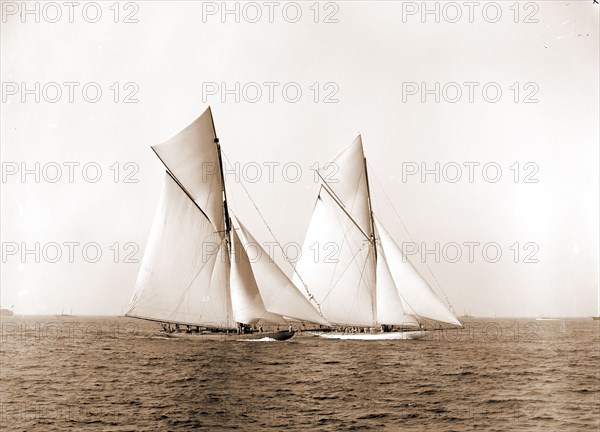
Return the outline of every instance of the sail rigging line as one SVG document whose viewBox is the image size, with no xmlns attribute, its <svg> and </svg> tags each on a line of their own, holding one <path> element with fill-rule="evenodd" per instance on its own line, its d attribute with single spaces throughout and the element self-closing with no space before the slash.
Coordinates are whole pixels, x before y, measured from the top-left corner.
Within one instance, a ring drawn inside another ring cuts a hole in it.
<svg viewBox="0 0 600 432">
<path fill-rule="evenodd" d="M 337 285 L 346 271 L 352 264 L 357 262 L 356 258 L 359 253 L 362 252 L 365 246 L 363 246 L 352 255 L 352 259 L 344 269 L 337 280 L 338 281 L 334 281 L 333 278 L 335 274 L 335 268 L 332 274 L 332 279 L 330 282 L 330 289 L 322 300 L 325 300 Z M 360 272 L 360 281 L 364 281 L 363 276 L 365 269 L 367 260 L 365 260 L 365 265 L 362 266 L 362 268 L 359 268 Z M 346 243 L 347 234 L 344 232 L 344 238 L 342 244 Z M 338 260 L 336 263 L 336 270 L 339 262 Z M 367 257 L 368 259 L 368 254 Z"/>
<path fill-rule="evenodd" d="M 326 190 L 336 203 L 346 214 L 356 226 L 365 237 L 367 240 L 371 241 L 370 236 L 366 234 L 362 228 L 351 215 L 341 200 L 333 190 L 330 185 L 326 182 L 317 169 L 316 171 L 324 186 L 323 189 Z"/>
<path fill-rule="evenodd" d="M 176 309 L 178 309 L 181 305 L 185 299 L 186 295 L 189 293 L 190 289 L 202 271 L 208 264 L 210 260 L 206 260 L 198 270 L 188 285 L 182 293 L 176 304 Z M 180 189 L 185 193 L 188 198 L 204 215 L 210 222 L 210 220 L 194 200 L 191 196 L 185 189 L 181 183 L 167 170 L 167 173 L 175 182 Z M 211 279 L 218 261 L 221 257 L 216 256 L 212 266 Z M 222 251 L 221 247 L 223 242 L 220 243 L 218 252 L 214 252 L 221 255 Z M 205 305 L 202 305 L 199 316 L 202 316 L 202 313 L 204 310 Z"/>
<path fill-rule="evenodd" d="M 356 205 L 356 201 L 357 195 L 358 195 L 362 177 L 362 172 L 356 183 L 356 185 L 352 201 L 352 206 L 349 210 L 348 209 L 349 213 L 354 210 L 354 206 Z M 367 192 L 368 194 L 368 177 L 366 177 Z M 333 190 L 333 187 L 328 184 L 327 185 L 331 190 L 331 191 L 335 193 Z M 342 200 L 336 195 L 336 198 L 343 204 Z"/>
<path fill-rule="evenodd" d="M 364 264 L 360 270 L 360 277 L 359 281 L 363 283 L 364 279 L 363 276 L 367 266 L 367 263 L 369 256 L 368 254 Z M 341 279 L 341 277 L 346 272 L 344 271 L 338 280 L 333 285 L 322 300 L 326 300 L 329 295 L 337 286 L 337 285 Z M 353 260 L 347 265 L 346 270 L 352 263 L 356 263 L 356 259 L 354 259 L 363 249 L 364 245 L 363 248 L 359 249 L 353 256 Z M 358 300 L 358 291 L 357 291 L 350 309 L 351 311 L 353 306 L 357 304 Z M 377 322 L 376 317 L 376 311 L 373 316 L 375 320 L 374 322 Z M 369 248 L 371 246 L 369 242 Z M 346 323 L 340 323 L 343 324 L 348 324 Z M 369 250 L 369 254 L 371 253 Z"/>
<path fill-rule="evenodd" d="M 395 215 L 405 231 L 410 241 L 414 243 L 414 241 L 407 228 L 394 206 L 393 203 L 383 187 L 383 186 L 377 175 L 375 173 L 375 178 L 389 203 L 393 210 Z M 427 262 L 425 260 L 424 264 L 435 283 L 438 289 L 441 293 L 449 309 L 455 317 L 457 317 L 450 303 L 448 298 L 445 293 L 436 277 Z M 419 270 L 413 265 L 416 271 L 420 274 Z M 405 258 L 408 260 L 408 257 Z"/>
<path fill-rule="evenodd" d="M 241 179 L 240 179 L 239 183 L 252 204 L 254 208 L 258 214 L 261 220 L 269 232 L 272 238 L 280 249 L 285 260 L 291 267 L 293 272 L 297 275 L 299 279 L 302 283 L 305 290 L 309 297 L 309 301 L 313 300 L 312 301 L 316 304 L 318 312 L 321 317 L 325 318 L 321 310 L 321 305 L 315 298 L 308 288 L 308 287 L 301 276 L 296 270 L 294 265 L 292 264 L 280 243 L 270 227 L 246 188 Z M 232 166 L 231 162 L 224 151 L 221 151 L 227 163 Z"/>
<path fill-rule="evenodd" d="M 158 323 L 165 323 L 185 325 L 191 325 L 206 329 L 211 329 L 234 330 L 234 327 L 222 326 L 210 326 L 202 324 L 198 325 L 199 324 L 192 324 L 188 322 L 173 320 L 162 319 L 147 317 L 139 315 L 131 315 L 127 312 L 125 316 L 134 318 L 138 318 Z"/>
<path fill-rule="evenodd" d="M 322 300 L 324 302 L 328 299 L 329 295 L 336 289 L 343 276 L 348 268 L 354 264 L 358 265 L 356 257 L 363 249 L 363 247 L 355 252 L 351 261 L 350 261 L 337 279 L 338 280 L 333 280 L 335 272 L 332 275 L 332 279 L 329 284 L 330 288 L 325 295 Z M 365 270 L 367 265 L 366 260 L 362 267 L 359 267 L 360 278 L 358 284 L 359 288 L 361 283 L 365 283 L 364 276 Z M 359 293 L 357 290 L 355 297 L 351 306 L 350 312 L 355 305 L 359 304 L 358 301 Z M 340 324 L 347 324 L 345 322 Z M 337 268 L 337 262 L 336 265 Z"/>
<path fill-rule="evenodd" d="M 373 285 L 368 275 L 372 265 L 371 241 L 356 233 L 355 225 L 348 223 L 348 215 L 338 207 L 333 196 L 329 195 L 331 200 L 327 203 L 335 212 L 331 221 L 334 225 L 339 227 L 341 236 L 334 239 L 340 251 L 350 251 L 349 255 L 328 264 L 331 270 L 330 276 L 321 282 L 322 290 L 320 300 L 324 303 L 331 297 L 339 297 L 340 289 L 347 288 L 339 284 L 350 283 L 355 290 L 355 296 L 348 298 L 349 302 L 344 310 L 337 310 L 338 320 L 334 322 L 339 325 L 352 323 L 349 319 L 353 313 L 360 310 L 360 305 L 365 303 L 360 301 L 361 293 L 369 298 L 371 308 L 368 321 L 369 325 L 373 325 L 376 314 L 373 310 Z M 351 282 L 344 277 L 349 271 L 356 272 L 358 277 Z M 336 303 L 329 303 L 328 309 L 336 309 Z M 357 248 L 352 246 L 357 240 L 359 244 Z M 319 200 L 324 200 L 319 193 Z M 325 189 L 322 185 L 320 189 Z M 363 313 L 367 313 L 366 309 Z"/>
</svg>

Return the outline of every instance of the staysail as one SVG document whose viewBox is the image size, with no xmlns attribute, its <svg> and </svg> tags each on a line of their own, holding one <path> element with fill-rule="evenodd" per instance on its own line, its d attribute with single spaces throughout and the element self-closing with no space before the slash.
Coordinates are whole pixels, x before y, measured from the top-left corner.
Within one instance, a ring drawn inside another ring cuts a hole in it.
<svg viewBox="0 0 600 432">
<path fill-rule="evenodd" d="M 232 318 L 231 303 L 229 297 L 229 260 L 226 243 L 215 230 L 211 222 L 190 198 L 169 173 L 166 173 L 161 197 L 154 219 L 139 273 L 134 294 L 127 316 L 154 320 L 224 328 L 236 328 Z"/>
<path fill-rule="evenodd" d="M 364 163 L 364 156 L 361 136 L 358 136 L 351 145 L 342 151 L 321 169 L 319 173 L 323 182 L 331 189 L 336 197 L 346 209 L 351 217 L 369 238 L 372 234 L 372 228 L 370 210 L 368 200 L 368 190 L 367 175 Z"/>
<path fill-rule="evenodd" d="M 419 273 L 390 236 L 377 219 L 375 219 L 376 226 L 383 249 L 390 268 L 390 273 L 395 283 L 398 288 L 404 309 L 409 314 L 457 325 L 462 325 L 434 291 L 423 277 Z"/>
<path fill-rule="evenodd" d="M 250 262 L 253 273 L 253 277 L 256 282 L 266 309 L 271 312 L 294 319 L 327 325 L 328 323 L 302 294 L 271 258 L 264 249 L 238 219 L 237 221 L 240 227 L 240 232 L 244 247 L 251 248 L 257 252 Z"/>
<path fill-rule="evenodd" d="M 231 296 L 234 321 L 247 324 L 255 324 L 259 322 L 266 322 L 285 325 L 286 323 L 282 316 L 267 311 L 259 290 L 248 255 L 238 235 L 237 230 L 233 229 L 232 231 L 233 253 L 231 257 Z"/>
<path fill-rule="evenodd" d="M 418 323 L 413 315 L 406 314 L 405 310 L 402 304 L 398 289 L 391 275 L 388 263 L 383 250 L 379 248 L 377 263 L 377 320 L 378 324 L 408 326 L 417 326 Z"/>
</svg>

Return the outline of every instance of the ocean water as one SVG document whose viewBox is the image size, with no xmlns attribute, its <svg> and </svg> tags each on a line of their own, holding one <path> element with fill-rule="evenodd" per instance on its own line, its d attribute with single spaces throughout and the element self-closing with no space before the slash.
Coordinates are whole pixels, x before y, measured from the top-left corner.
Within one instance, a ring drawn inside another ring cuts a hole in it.
<svg viewBox="0 0 600 432">
<path fill-rule="evenodd" d="M 549 321 L 496 319 L 467 319 L 464 331 L 438 331 L 419 341 L 344 341 L 326 340 L 301 334 L 285 342 L 225 342 L 160 338 L 157 324 L 124 318 L 62 317 L 2 317 L 0 385 L 1 431 L 180 431 L 203 430 L 281 431 L 310 430 L 337 431 L 363 430 L 416 431 L 590 431 L 600 429 L 600 322 L 589 319 Z"/>
</svg>

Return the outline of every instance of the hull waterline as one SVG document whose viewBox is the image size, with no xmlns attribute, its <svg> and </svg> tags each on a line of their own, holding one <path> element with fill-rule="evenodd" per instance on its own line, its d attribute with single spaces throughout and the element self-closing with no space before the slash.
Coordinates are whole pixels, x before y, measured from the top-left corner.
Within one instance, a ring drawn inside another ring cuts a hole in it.
<svg viewBox="0 0 600 432">
<path fill-rule="evenodd" d="M 405 331 L 403 332 L 392 332 L 370 333 L 355 333 L 333 332 L 309 332 L 312 334 L 321 338 L 327 339 L 346 340 L 366 340 L 370 341 L 379 340 L 414 340 L 423 338 L 429 331 Z"/>
</svg>

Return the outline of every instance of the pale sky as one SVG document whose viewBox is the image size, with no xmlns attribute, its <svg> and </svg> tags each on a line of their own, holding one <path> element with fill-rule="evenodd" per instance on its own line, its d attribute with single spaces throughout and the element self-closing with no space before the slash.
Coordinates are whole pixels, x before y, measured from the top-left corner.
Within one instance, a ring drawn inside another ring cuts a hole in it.
<svg viewBox="0 0 600 432">
<path fill-rule="evenodd" d="M 1 30 L 2 130 L 2 264 L 0 304 L 21 313 L 119 314 L 125 311 L 134 289 L 139 263 L 124 262 L 129 252 L 141 261 L 165 170 L 150 148 L 184 128 L 210 105 L 224 152 L 250 178 L 262 167 L 260 180 L 244 184 L 280 242 L 302 243 L 319 188 L 309 167 L 323 164 L 362 134 L 377 214 L 400 244 L 408 240 L 385 196 L 389 197 L 414 241 L 431 249 L 436 245 L 459 244 L 464 257 L 456 263 L 428 256 L 427 262 L 457 313 L 479 316 L 586 316 L 598 314 L 598 134 L 599 59 L 598 6 L 587 1 L 525 3 L 501 2 L 502 16 L 493 23 L 495 10 L 481 1 L 469 20 L 469 10 L 460 2 L 462 18 L 452 24 L 457 10 L 439 2 L 440 22 L 430 13 L 422 23 L 421 2 L 347 2 L 301 3 L 302 16 L 294 24 L 294 4 L 278 2 L 269 23 L 269 8 L 262 3 L 240 4 L 240 23 L 233 14 L 220 16 L 221 2 L 198 2 L 121 2 L 118 18 L 109 3 L 101 3 L 102 17 L 93 24 L 94 8 L 73 10 L 73 24 L 65 5 L 56 24 L 57 9 L 40 7 L 39 24 L 34 13 L 19 17 L 20 2 L 3 2 Z M 271 241 L 268 232 L 232 174 L 227 176 L 231 205 L 259 240 Z M 496 263 L 487 262 L 478 247 L 470 263 L 466 243 L 498 243 L 503 255 Z M 82 246 L 95 242 L 103 253 L 95 264 L 84 260 Z M 433 169 L 438 161 L 443 175 L 437 184 L 432 173 L 422 180 L 407 169 Z M 432 90 L 440 83 L 440 102 L 431 93 L 423 103 L 412 82 Z M 206 94 L 222 83 L 231 90 L 240 82 L 239 103 L 233 94 Z M 495 184 L 485 179 L 481 168 L 490 163 L 489 177 L 499 165 L 503 175 Z M 294 177 L 294 168 L 281 172 L 287 162 L 303 169 L 298 182 L 285 181 L 284 174 Z M 90 99 L 98 86 L 103 92 L 97 104 L 85 101 L 81 92 L 86 83 Z M 303 93 L 296 104 L 285 100 L 281 90 L 287 84 L 289 99 L 299 87 Z M 32 172 L 21 179 L 21 169 L 33 170 L 39 161 L 39 184 Z M 62 258 L 52 264 L 55 242 L 61 246 Z M 73 82 L 74 101 L 70 104 L 66 82 Z M 94 178 L 97 165 L 103 170 L 96 184 L 84 179 Z M 455 166 L 461 167 L 463 177 L 453 184 Z M 475 83 L 472 104 L 465 83 Z M 22 248 L 34 250 L 37 242 L 41 252 L 22 255 Z M 69 242 L 75 242 L 73 262 L 69 262 Z M 64 94 L 54 103 L 55 93 L 55 81 Z M 278 163 L 269 182 L 268 163 Z M 40 82 L 39 103 L 35 102 L 35 82 Z M 491 103 L 497 88 L 503 90 L 498 102 Z M 61 167 L 62 177 L 53 184 L 57 166 Z M 468 163 L 474 167 L 472 184 L 468 178 Z M 257 85 L 263 96 L 252 104 Z M 251 24 L 257 10 L 263 12 L 260 21 Z M 458 86 L 463 97 L 451 104 Z M 530 252 L 538 262 L 523 262 Z M 128 94 L 138 103 L 122 103 Z M 73 183 L 69 182 L 69 165 L 73 167 Z M 125 183 L 127 173 L 138 183 Z M 327 95 L 338 102 L 323 103 Z M 275 89 L 270 103 L 268 87 Z M 22 95 L 23 86 L 34 92 Z"/>
</svg>

